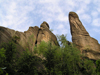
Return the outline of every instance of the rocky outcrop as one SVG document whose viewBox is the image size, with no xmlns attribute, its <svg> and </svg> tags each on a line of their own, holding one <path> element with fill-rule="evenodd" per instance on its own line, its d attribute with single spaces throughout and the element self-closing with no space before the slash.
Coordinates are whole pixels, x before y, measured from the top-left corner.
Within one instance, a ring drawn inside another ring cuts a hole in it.
<svg viewBox="0 0 100 75">
<path fill-rule="evenodd" d="M 49 42 L 48 41 L 55 45 L 59 45 L 58 46 L 60 45 L 58 44 L 56 36 L 49 30 L 49 26 L 48 23 L 44 22 L 43 22 L 40 27 L 37 39 L 37 44 L 40 44 L 41 41 Z"/>
<path fill-rule="evenodd" d="M 81 53 L 82 53 L 86 56 L 84 57 L 88 57 L 90 59 L 94 59 L 95 60 L 100 59 L 100 46 L 97 40 L 91 37 L 90 37 L 89 33 L 88 33 L 79 19 L 78 15 L 74 12 L 70 12 L 69 15 L 70 28 L 72 37 L 72 41 L 76 46 L 80 51 L 81 49 Z"/>
<path fill-rule="evenodd" d="M 31 51 L 33 51 L 33 49 L 36 44 L 40 44 L 41 41 L 45 41 L 46 42 L 50 41 L 51 42 L 55 45 L 59 45 L 58 46 L 60 45 L 58 44 L 56 36 L 49 30 L 49 25 L 45 22 L 42 23 L 40 28 L 36 26 L 34 27 L 29 27 L 29 29 L 27 31 L 23 32 L 16 31 L 8 28 L 2 27 L 0 25 L 0 44 L 2 44 L 4 42 L 8 42 L 12 40 L 17 44 L 17 49 L 20 51 L 27 49 L 27 48 Z"/>
</svg>

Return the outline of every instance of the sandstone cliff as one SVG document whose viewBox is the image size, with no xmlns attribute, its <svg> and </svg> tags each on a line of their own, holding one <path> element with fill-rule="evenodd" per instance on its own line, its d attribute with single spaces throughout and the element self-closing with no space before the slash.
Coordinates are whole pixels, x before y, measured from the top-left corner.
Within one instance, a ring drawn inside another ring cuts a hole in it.
<svg viewBox="0 0 100 75">
<path fill-rule="evenodd" d="M 50 41 L 52 44 L 60 46 L 58 45 L 60 44 L 58 44 L 56 36 L 49 30 L 49 26 L 48 23 L 44 22 L 43 22 L 40 27 L 40 28 L 36 26 L 34 27 L 29 27 L 29 29 L 27 31 L 23 32 L 21 32 L 10 29 L 3 27 L 0 26 L 0 44 L 2 44 L 4 42 L 8 42 L 12 40 L 17 44 L 17 50 L 18 48 L 20 52 L 21 51 L 27 49 L 27 48 L 31 51 L 33 51 L 34 46 L 38 44 L 40 44 L 41 41 L 45 41 L 46 42 Z"/>
<path fill-rule="evenodd" d="M 88 33 L 79 19 L 78 15 L 74 12 L 70 12 L 69 15 L 70 28 L 72 37 L 72 41 L 76 46 L 80 51 L 81 49 L 81 53 L 85 55 L 85 57 L 88 57 L 90 59 L 96 59 L 94 60 L 100 59 L 100 46 L 97 40 L 91 37 L 90 37 L 89 33 Z"/>
<path fill-rule="evenodd" d="M 50 42 L 54 45 L 60 46 L 58 45 L 60 44 L 58 44 L 56 36 L 49 30 L 49 24 L 47 22 L 43 22 L 40 26 L 40 28 L 36 26 L 34 27 L 29 27 L 29 29 L 27 31 L 23 32 L 16 31 L 8 28 L 2 27 L 0 25 L 0 44 L 2 44 L 4 42 L 8 42 L 12 40 L 16 43 L 17 47 L 18 50 L 21 51 L 22 51 L 28 48 L 31 52 L 32 51 L 34 50 L 34 46 L 38 44 L 40 44 L 41 41 Z M 79 19 L 78 15 L 74 12 L 70 12 L 69 15 L 70 28 L 72 37 L 72 41 L 85 57 L 88 57 L 89 59 L 93 59 L 95 60 L 100 59 L 100 46 L 97 40 L 91 37 L 90 37 L 89 33 L 88 33 Z M 67 43 L 69 45 L 71 44 L 68 40 Z"/>
</svg>

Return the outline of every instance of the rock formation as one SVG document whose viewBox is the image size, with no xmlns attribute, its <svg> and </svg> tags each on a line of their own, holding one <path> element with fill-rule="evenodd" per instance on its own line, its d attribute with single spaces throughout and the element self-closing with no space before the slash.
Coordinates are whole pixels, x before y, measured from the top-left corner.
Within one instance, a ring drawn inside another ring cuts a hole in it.
<svg viewBox="0 0 100 75">
<path fill-rule="evenodd" d="M 37 44 L 40 44 L 41 41 L 45 41 L 46 42 L 50 41 L 52 44 L 60 46 L 58 45 L 60 44 L 58 44 L 56 36 L 49 30 L 49 26 L 48 23 L 44 22 L 43 22 L 40 27 L 37 39 Z"/>
<path fill-rule="evenodd" d="M 2 44 L 4 42 L 8 42 L 12 40 L 16 43 L 17 47 L 18 50 L 21 51 L 22 51 L 28 48 L 31 52 L 32 51 L 34 50 L 34 46 L 41 43 L 41 41 L 50 42 L 54 45 L 60 46 L 58 45 L 60 44 L 58 44 L 56 36 L 49 30 L 49 24 L 44 21 L 40 26 L 40 28 L 36 26 L 34 27 L 29 27 L 29 29 L 27 31 L 23 32 L 16 31 L 8 28 L 2 27 L 0 25 L 0 44 Z M 79 19 L 78 15 L 74 12 L 70 12 L 69 15 L 70 28 L 72 37 L 72 41 L 85 57 L 88 57 L 89 59 L 93 59 L 95 60 L 100 59 L 100 46 L 97 40 L 91 37 L 90 36 L 89 34 L 84 27 Z M 67 43 L 68 45 L 72 45 L 71 44 L 68 40 Z"/>
<path fill-rule="evenodd" d="M 2 44 L 4 42 L 8 42 L 12 40 L 17 44 L 17 49 L 19 49 L 19 51 L 25 50 L 27 48 L 31 51 L 33 51 L 33 47 L 37 44 L 40 44 L 41 40 L 42 41 L 48 42 L 49 41 L 55 45 L 59 45 L 58 46 L 60 45 L 58 44 L 56 36 L 49 30 L 49 25 L 45 22 L 42 23 L 40 28 L 36 26 L 34 27 L 29 27 L 29 29 L 27 31 L 23 32 L 21 32 L 10 29 L 3 27 L 0 26 L 0 44 Z"/>
<path fill-rule="evenodd" d="M 81 49 L 81 53 L 85 55 L 85 57 L 88 57 L 90 59 L 94 59 L 95 60 L 100 59 L 100 46 L 97 40 L 91 37 L 90 36 L 89 34 L 84 27 L 79 19 L 78 15 L 74 12 L 70 12 L 69 15 L 70 28 L 72 37 L 72 41 L 76 46 L 80 51 Z"/>
</svg>

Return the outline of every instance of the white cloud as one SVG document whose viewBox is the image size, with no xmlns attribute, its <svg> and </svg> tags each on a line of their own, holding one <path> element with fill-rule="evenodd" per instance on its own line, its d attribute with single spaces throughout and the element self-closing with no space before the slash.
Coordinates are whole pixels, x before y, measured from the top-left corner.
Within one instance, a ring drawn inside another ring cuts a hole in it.
<svg viewBox="0 0 100 75">
<path fill-rule="evenodd" d="M 93 18 L 97 18 L 99 14 L 100 13 L 96 11 L 92 11 L 91 14 Z"/>
<path fill-rule="evenodd" d="M 98 0 L 93 0 L 93 3 L 96 4 L 100 3 L 100 1 Z"/>
<path fill-rule="evenodd" d="M 91 0 L 84 0 L 84 2 L 87 4 L 89 4 L 93 1 Z M 82 0 L 82 1 L 83 1 L 83 0 Z"/>
<path fill-rule="evenodd" d="M 86 14 L 84 14 L 80 16 L 82 20 L 83 19 L 85 22 L 90 23 L 91 23 L 91 19 L 90 15 Z"/>
<path fill-rule="evenodd" d="M 58 25 L 57 29 L 63 29 L 65 27 L 61 24 L 59 25 Z"/>
<path fill-rule="evenodd" d="M 97 26 L 99 27 L 100 25 L 100 18 L 96 18 L 95 20 L 94 18 L 92 25 Z"/>
<path fill-rule="evenodd" d="M 100 29 L 94 29 L 92 30 L 100 34 Z"/>
<path fill-rule="evenodd" d="M 3 14 L 1 15 L 0 16 L 2 20 L 1 23 L 1 25 L 5 27 L 9 27 L 15 29 L 15 30 L 18 29 L 18 30 L 23 29 L 20 31 L 25 30 L 25 27 L 21 27 L 21 25 L 25 24 L 25 25 L 29 26 L 27 22 L 27 21 L 31 21 L 29 17 L 31 16 L 28 16 L 28 12 L 29 14 L 33 9 L 34 11 L 34 7 L 32 7 L 33 5 L 32 6 L 28 4 L 28 5 L 23 4 L 28 2 L 29 4 L 29 1 L 25 2 L 25 1 L 20 2 L 22 1 L 15 0 L 17 1 L 8 1 L 2 2 L 2 5 L 0 5 L 4 8 L 1 8 L 2 13 L 1 11 L 0 14 Z"/>
<path fill-rule="evenodd" d="M 85 10 L 84 9 L 80 9 L 79 11 L 79 9 L 75 12 L 79 15 L 86 13 L 85 12 Z"/>
<path fill-rule="evenodd" d="M 99 10 L 100 6 L 100 1 L 98 0 L 92 0 L 94 1 L 90 0 L 10 0 L 12 1 L 6 0 L 0 0 L 0 25 L 5 26 L 3 27 L 8 27 L 16 30 L 23 31 L 27 30 L 30 25 L 38 25 L 38 27 L 40 23 L 38 22 L 47 21 L 49 23 L 50 27 L 50 28 L 54 30 L 54 33 L 58 33 L 59 30 L 59 33 L 65 33 L 63 34 L 67 33 L 69 35 L 70 30 L 68 29 L 70 29 L 68 23 L 69 23 L 68 18 L 68 14 L 70 11 L 74 11 L 78 14 L 80 19 L 81 19 L 82 23 L 85 23 L 85 25 L 89 23 L 91 26 L 91 24 L 95 26 L 97 26 L 99 27 L 100 22 L 98 21 L 100 21 L 99 17 L 100 9 Z M 92 21 L 93 19 L 93 23 Z M 87 29 L 89 29 L 88 27 Z M 56 29 L 53 29 L 54 28 Z"/>
<path fill-rule="evenodd" d="M 68 17 L 62 13 L 60 13 L 56 19 L 58 21 L 64 22 L 68 21 Z"/>
</svg>

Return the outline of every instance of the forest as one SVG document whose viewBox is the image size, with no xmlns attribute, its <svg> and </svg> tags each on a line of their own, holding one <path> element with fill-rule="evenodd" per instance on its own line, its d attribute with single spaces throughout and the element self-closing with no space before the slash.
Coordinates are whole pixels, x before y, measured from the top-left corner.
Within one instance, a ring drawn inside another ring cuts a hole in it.
<svg viewBox="0 0 100 75">
<path fill-rule="evenodd" d="M 91 60 L 87 58 L 84 57 L 84 54 L 82 54 L 81 55 L 80 50 L 77 49 L 74 44 L 68 45 L 68 43 L 66 37 L 67 36 L 65 36 L 59 35 L 61 36 L 57 36 L 60 46 L 56 46 L 51 44 L 50 42 L 47 43 L 43 41 L 42 40 L 41 44 L 35 46 L 33 52 L 29 51 L 29 49 L 24 50 L 26 51 L 20 52 L 17 50 L 16 49 L 16 43 L 12 42 L 14 41 L 10 41 L 7 43 L 2 43 L 0 46 L 0 75 L 100 75 L 100 60 Z"/>
</svg>

